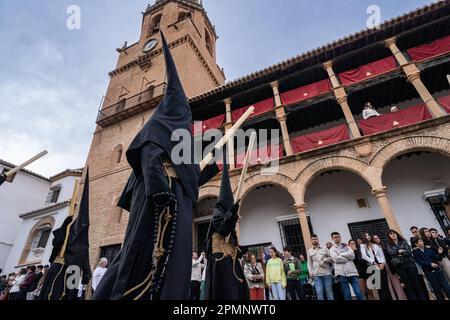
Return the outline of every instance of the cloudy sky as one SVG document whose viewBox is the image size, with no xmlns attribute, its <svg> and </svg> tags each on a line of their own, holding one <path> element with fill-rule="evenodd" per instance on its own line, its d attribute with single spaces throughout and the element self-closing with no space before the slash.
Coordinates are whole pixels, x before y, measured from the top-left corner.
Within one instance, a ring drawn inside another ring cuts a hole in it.
<svg viewBox="0 0 450 320">
<path fill-rule="evenodd" d="M 114 69 L 118 53 L 114 50 L 126 41 L 130 44 L 138 40 L 141 21 L 141 13 L 152 0 L 0 0 L 0 126 L 2 135 L 0 141 L 0 158 L 17 164 L 46 148 L 50 154 L 28 168 L 48 177 L 67 168 L 76 168 L 84 165 L 94 128 L 97 110 L 108 83 L 108 72 Z M 218 64 L 225 69 L 227 80 L 232 80 L 362 29 L 366 27 L 368 17 L 367 8 L 371 5 L 377 5 L 381 11 L 381 19 L 385 20 L 429 3 L 425 0 L 394 1 L 390 0 L 320 0 L 203 0 L 204 4 L 220 38 L 217 45 Z M 81 10 L 81 29 L 72 31 L 65 26 L 68 18 L 67 8 L 76 4 Z"/>
</svg>

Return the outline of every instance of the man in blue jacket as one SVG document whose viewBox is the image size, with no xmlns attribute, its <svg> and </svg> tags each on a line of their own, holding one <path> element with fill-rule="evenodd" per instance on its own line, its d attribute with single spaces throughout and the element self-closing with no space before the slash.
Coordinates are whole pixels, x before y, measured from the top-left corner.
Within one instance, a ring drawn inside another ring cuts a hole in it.
<svg viewBox="0 0 450 320">
<path fill-rule="evenodd" d="M 412 244 L 415 249 L 413 250 L 413 254 L 416 261 L 422 268 L 424 272 L 427 279 L 432 287 L 434 293 L 438 301 L 439 300 L 445 300 L 444 293 L 450 300 L 450 286 L 443 272 L 438 265 L 439 257 L 435 251 L 430 248 L 426 248 L 423 240 L 419 238 L 420 239 L 414 239 Z"/>
</svg>

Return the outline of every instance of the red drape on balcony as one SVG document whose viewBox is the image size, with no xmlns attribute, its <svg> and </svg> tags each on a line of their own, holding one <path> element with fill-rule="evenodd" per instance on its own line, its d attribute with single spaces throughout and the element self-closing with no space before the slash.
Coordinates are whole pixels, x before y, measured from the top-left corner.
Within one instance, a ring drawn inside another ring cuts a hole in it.
<svg viewBox="0 0 450 320">
<path fill-rule="evenodd" d="M 421 61 L 429 58 L 435 56 L 440 55 L 446 53 L 450 51 L 450 35 L 443 38 L 438 39 L 430 43 L 421 45 L 407 50 L 408 54 L 410 55 L 411 59 L 417 61 Z"/>
<path fill-rule="evenodd" d="M 431 118 L 431 116 L 426 107 L 424 103 L 419 105 L 414 106 L 395 112 L 391 112 L 380 116 L 358 121 L 359 128 L 362 130 L 364 135 L 368 135 L 376 133 L 390 130 L 396 128 L 405 126 L 419 122 Z"/>
<path fill-rule="evenodd" d="M 281 145 L 266 145 L 265 147 L 261 147 L 252 151 L 250 156 L 250 160 L 249 165 L 253 165 L 270 161 L 279 158 L 283 157 L 283 149 Z M 237 153 L 236 158 L 236 165 L 235 163 L 236 168 L 242 168 L 244 164 L 246 153 L 246 149 L 245 151 L 241 151 Z"/>
<path fill-rule="evenodd" d="M 367 79 L 389 72 L 393 70 L 397 67 L 395 58 L 393 56 L 389 56 L 389 57 L 369 63 L 358 68 L 338 74 L 342 84 L 346 85 L 361 81 Z"/>
<path fill-rule="evenodd" d="M 251 118 L 272 110 L 274 107 L 274 100 L 273 98 L 270 98 L 257 102 L 253 104 L 255 111 L 249 118 Z M 232 121 L 235 121 L 239 119 L 247 110 L 250 106 L 246 106 L 238 109 L 232 112 Z"/>
<path fill-rule="evenodd" d="M 204 132 L 211 129 L 216 129 L 220 128 L 223 124 L 225 119 L 225 115 L 223 114 L 216 117 L 201 121 L 195 121 L 192 127 L 192 133 L 195 134 L 203 133 Z"/>
<path fill-rule="evenodd" d="M 329 80 L 325 79 L 314 83 L 303 86 L 297 88 L 280 94 L 283 105 L 288 105 L 300 102 L 325 93 L 331 90 L 331 85 Z"/>
<path fill-rule="evenodd" d="M 325 146 L 348 140 L 350 139 L 349 130 L 346 124 L 342 125 L 325 130 L 304 135 L 291 139 L 291 143 L 294 151 L 294 153 L 298 153 Z"/>
<path fill-rule="evenodd" d="M 443 107 L 448 114 L 450 114 L 450 94 L 449 96 L 445 96 L 437 99 L 438 103 Z"/>
</svg>

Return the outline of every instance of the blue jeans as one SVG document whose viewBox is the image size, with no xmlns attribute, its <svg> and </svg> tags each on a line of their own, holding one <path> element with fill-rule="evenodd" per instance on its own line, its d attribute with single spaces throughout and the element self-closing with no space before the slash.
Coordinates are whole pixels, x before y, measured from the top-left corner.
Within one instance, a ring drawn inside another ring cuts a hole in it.
<svg viewBox="0 0 450 320">
<path fill-rule="evenodd" d="M 317 296 L 317 300 L 324 300 L 324 291 L 325 289 L 326 296 L 328 301 L 334 300 L 334 297 L 332 287 L 332 278 L 331 274 L 326 276 L 318 276 L 314 277 L 314 286 Z"/>
<path fill-rule="evenodd" d="M 356 276 L 347 277 L 343 276 L 339 276 L 340 284 L 341 288 L 344 298 L 344 300 L 352 300 L 351 292 L 349 286 L 350 284 L 356 296 L 357 300 L 364 300 L 364 299 L 360 291 L 358 277 Z"/>
<path fill-rule="evenodd" d="M 273 297 L 274 295 L 274 300 L 286 300 L 286 293 L 285 288 L 282 287 L 282 283 L 280 282 L 276 282 L 274 283 L 270 283 L 272 289 Z"/>
</svg>

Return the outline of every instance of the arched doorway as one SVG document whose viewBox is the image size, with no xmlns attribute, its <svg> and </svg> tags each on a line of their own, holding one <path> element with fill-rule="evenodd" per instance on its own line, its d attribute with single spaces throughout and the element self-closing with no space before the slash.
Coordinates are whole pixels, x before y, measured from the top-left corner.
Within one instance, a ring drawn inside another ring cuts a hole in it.
<svg viewBox="0 0 450 320">
<path fill-rule="evenodd" d="M 217 197 L 213 196 L 209 196 L 211 197 L 206 197 L 200 200 L 197 205 L 194 212 L 193 223 L 193 250 L 200 252 L 206 250 L 206 240 L 208 230 L 212 216 L 214 207 L 217 201 Z"/>
<path fill-rule="evenodd" d="M 351 239 L 361 238 L 364 233 L 377 234 L 383 238 L 387 235 L 388 226 L 377 200 L 372 194 L 372 190 L 369 184 L 360 176 L 355 173 L 344 170 L 329 170 L 315 177 L 308 186 L 306 190 L 305 201 L 307 205 L 307 213 L 310 217 L 311 223 L 314 229 L 314 233 L 318 235 L 322 245 L 331 240 L 331 232 L 338 232 L 342 235 L 342 240 L 346 242 Z"/>
<path fill-rule="evenodd" d="M 268 184 L 257 187 L 248 193 L 243 200 L 240 213 L 242 217 L 239 224 L 240 236 L 239 240 L 241 245 L 250 247 L 250 252 L 257 254 L 257 258 L 261 259 L 263 254 L 268 252 L 268 247 L 274 245 L 280 252 L 285 245 L 291 247 L 296 254 L 305 253 L 305 247 L 297 212 L 294 206 L 294 200 L 288 191 L 280 187 Z"/>
<path fill-rule="evenodd" d="M 384 184 L 388 189 L 390 202 L 396 216 L 401 229 L 404 235 L 409 235 L 411 226 L 434 228 L 445 234 L 446 228 L 450 227 L 450 206 L 449 208 L 450 199 L 446 193 L 446 189 L 450 187 L 450 159 L 444 155 L 432 152 L 424 151 L 416 151 L 397 156 L 386 164 L 383 173 L 382 179 Z"/>
</svg>

